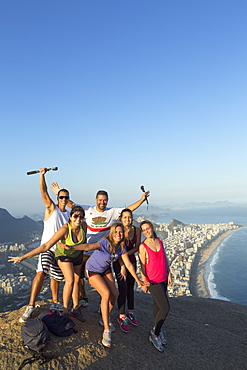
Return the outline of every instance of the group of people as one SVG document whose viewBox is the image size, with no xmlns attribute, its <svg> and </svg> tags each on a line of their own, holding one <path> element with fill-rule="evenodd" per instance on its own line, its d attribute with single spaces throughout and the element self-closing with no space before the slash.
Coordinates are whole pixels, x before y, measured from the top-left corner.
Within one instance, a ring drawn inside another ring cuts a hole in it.
<svg viewBox="0 0 247 370">
<path fill-rule="evenodd" d="M 167 297 L 167 285 L 172 283 L 169 267 L 162 241 L 158 238 L 150 221 L 141 221 L 140 228 L 133 226 L 133 212 L 149 197 L 149 191 L 143 193 L 141 199 L 126 208 L 107 208 L 108 200 L 108 195 L 106 191 L 101 190 L 96 193 L 96 206 L 78 205 L 71 201 L 68 190 L 59 188 L 58 183 L 52 183 L 52 189 L 58 197 L 56 205 L 49 196 L 45 179 L 46 168 L 41 168 L 40 173 L 40 188 L 42 199 L 46 207 L 44 221 L 44 228 L 40 246 L 21 257 L 9 257 L 9 261 L 16 264 L 33 257 L 39 255 L 37 271 L 32 284 L 30 299 L 29 303 L 19 321 L 25 323 L 30 319 L 35 309 L 35 302 L 41 290 L 45 277 L 49 276 L 52 295 L 52 303 L 50 308 L 62 311 L 64 315 L 71 315 L 81 321 L 85 321 L 81 307 L 88 304 L 84 283 L 84 278 L 88 279 L 89 284 L 96 289 L 101 298 L 100 309 L 102 318 L 99 323 L 104 327 L 102 344 L 107 347 L 111 347 L 111 333 L 116 329 L 110 320 L 110 313 L 117 299 L 119 316 L 118 321 L 121 331 L 130 332 L 130 323 L 135 326 L 139 324 L 136 318 L 134 308 L 134 286 L 135 280 L 140 288 L 145 292 L 149 291 L 153 298 L 154 327 L 150 332 L 149 339 L 156 349 L 162 352 L 167 342 L 161 329 L 169 310 L 169 303 Z M 138 252 L 141 265 L 141 280 L 136 273 L 136 258 L 134 254 Z M 63 303 L 59 303 L 59 283 L 61 279 L 65 281 L 63 291 Z M 112 268 L 115 273 L 118 287 L 117 291 Z M 141 244 L 141 231 L 146 239 Z M 66 205 L 71 208 L 70 214 L 66 209 Z M 72 309 L 68 308 L 72 299 Z"/>
</svg>

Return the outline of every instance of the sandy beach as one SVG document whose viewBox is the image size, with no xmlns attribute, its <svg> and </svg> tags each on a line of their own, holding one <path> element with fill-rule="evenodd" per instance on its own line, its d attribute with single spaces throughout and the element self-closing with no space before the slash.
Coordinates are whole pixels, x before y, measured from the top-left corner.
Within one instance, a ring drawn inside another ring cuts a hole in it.
<svg viewBox="0 0 247 370">
<path fill-rule="evenodd" d="M 191 270 L 190 285 L 190 290 L 192 295 L 206 298 L 210 298 L 210 295 L 208 291 L 206 282 L 204 278 L 205 273 L 205 269 L 207 261 L 211 256 L 220 243 L 229 235 L 237 229 L 233 229 L 235 230 L 230 230 L 223 233 L 205 246 L 197 253 Z"/>
</svg>

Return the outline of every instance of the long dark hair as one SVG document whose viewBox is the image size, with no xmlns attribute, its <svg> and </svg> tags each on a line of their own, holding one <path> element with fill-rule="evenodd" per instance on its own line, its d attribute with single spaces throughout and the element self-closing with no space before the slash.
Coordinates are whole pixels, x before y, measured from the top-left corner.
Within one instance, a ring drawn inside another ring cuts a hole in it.
<svg viewBox="0 0 247 370">
<path fill-rule="evenodd" d="M 155 232 L 153 224 L 148 220 L 145 220 L 140 223 L 140 229 L 144 224 L 148 224 L 151 228 L 153 233 L 154 238 L 156 239 L 158 238 L 156 232 Z"/>
</svg>

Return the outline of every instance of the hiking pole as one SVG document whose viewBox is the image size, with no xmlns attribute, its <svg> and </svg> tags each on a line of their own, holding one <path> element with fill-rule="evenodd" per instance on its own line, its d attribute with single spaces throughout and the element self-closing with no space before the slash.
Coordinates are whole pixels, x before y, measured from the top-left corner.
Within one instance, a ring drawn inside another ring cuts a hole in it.
<svg viewBox="0 0 247 370">
<path fill-rule="evenodd" d="M 31 171 L 27 172 L 27 175 L 30 175 L 35 174 L 41 172 L 38 170 L 33 170 L 35 171 Z M 47 168 L 47 171 L 54 170 L 52 171 L 57 171 L 58 169 L 58 167 L 53 167 L 55 168 Z"/>
</svg>

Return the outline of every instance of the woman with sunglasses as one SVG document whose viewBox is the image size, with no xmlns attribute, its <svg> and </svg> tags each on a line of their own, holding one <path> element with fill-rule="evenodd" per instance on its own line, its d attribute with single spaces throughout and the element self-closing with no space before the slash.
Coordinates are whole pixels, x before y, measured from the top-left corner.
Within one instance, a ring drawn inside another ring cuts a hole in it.
<svg viewBox="0 0 247 370">
<path fill-rule="evenodd" d="M 135 317 L 134 308 L 134 287 L 135 279 L 128 270 L 127 272 L 121 258 L 113 263 L 113 267 L 116 277 L 118 286 L 119 294 L 117 299 L 119 314 L 118 322 L 122 331 L 126 333 L 130 331 L 129 323 L 135 326 L 139 324 Z M 125 245 L 129 259 L 133 265 L 136 272 L 136 260 L 135 253 L 138 252 L 141 238 L 141 233 L 138 227 L 133 226 L 133 215 L 131 209 L 125 208 L 127 209 L 123 209 L 119 217 L 124 227 Z M 126 308 L 126 304 L 127 302 L 128 313 L 125 312 Z"/>
<path fill-rule="evenodd" d="M 149 341 L 154 345 L 156 349 L 163 353 L 164 349 L 162 345 L 166 345 L 167 343 L 161 330 L 163 324 L 166 318 L 170 308 L 167 295 L 167 285 L 172 285 L 172 279 L 167 259 L 162 241 L 158 238 L 151 222 L 146 220 L 141 222 L 140 227 L 145 239 L 140 245 L 139 250 L 139 257 L 141 264 L 141 273 L 143 280 L 147 282 L 149 286 L 143 286 L 142 289 L 146 293 L 148 289 L 153 298 L 154 327 L 150 332 Z"/>
<path fill-rule="evenodd" d="M 103 338 L 102 339 L 102 344 L 107 347 L 111 347 L 111 334 L 115 329 L 109 319 L 109 315 L 114 305 L 118 295 L 111 267 L 111 263 L 117 260 L 121 256 L 123 262 L 134 278 L 140 287 L 144 283 L 139 279 L 124 247 L 124 228 L 122 223 L 115 223 L 110 227 L 109 235 L 98 242 L 97 243 L 77 245 L 72 247 L 73 250 L 80 250 L 89 251 L 94 250 L 94 252 L 86 262 L 85 273 L 91 286 L 97 290 L 101 297 L 101 308 L 102 320 L 100 320 L 100 324 L 104 326 Z M 64 248 L 71 249 L 69 246 L 64 245 Z"/>
<path fill-rule="evenodd" d="M 73 306 L 71 310 L 70 314 L 81 321 L 85 321 L 85 320 L 79 308 L 79 285 L 82 263 L 82 258 L 83 252 L 75 250 L 65 250 L 64 248 L 57 244 L 55 251 L 55 257 L 60 268 L 64 276 L 65 282 L 63 292 L 63 304 L 64 308 L 63 310 L 64 314 L 69 314 L 69 303 L 72 296 Z M 68 224 L 63 225 L 53 236 L 49 241 L 26 254 L 19 257 L 9 257 L 9 262 L 19 263 L 35 256 L 48 250 L 59 241 L 72 247 L 85 242 L 86 238 L 86 224 L 83 220 L 85 215 L 83 207 L 75 206 L 71 210 Z"/>
</svg>

